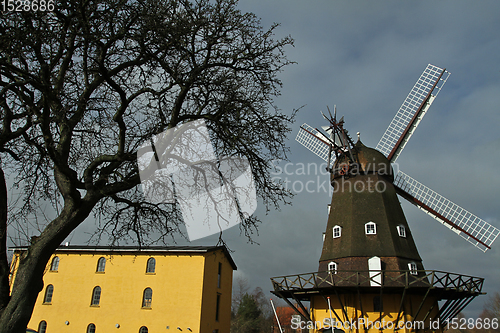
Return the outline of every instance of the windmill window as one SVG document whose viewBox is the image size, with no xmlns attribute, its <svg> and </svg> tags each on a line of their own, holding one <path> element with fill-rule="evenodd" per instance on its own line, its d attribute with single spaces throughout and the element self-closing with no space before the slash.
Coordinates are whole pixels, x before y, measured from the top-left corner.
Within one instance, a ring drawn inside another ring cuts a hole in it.
<svg viewBox="0 0 500 333">
<path fill-rule="evenodd" d="M 44 300 L 44 303 L 49 304 L 52 302 L 53 292 L 54 288 L 53 285 L 49 284 L 46 289 Z"/>
<path fill-rule="evenodd" d="M 149 258 L 147 262 L 146 274 L 147 273 L 155 273 L 155 269 L 156 261 L 154 258 Z"/>
<path fill-rule="evenodd" d="M 104 257 L 100 257 L 102 258 L 99 258 L 97 266 L 97 270 L 95 271 L 100 272 L 105 272 L 106 259 Z"/>
<path fill-rule="evenodd" d="M 417 266 L 415 262 L 412 262 L 408 263 L 408 265 L 410 273 L 410 274 L 415 275 L 419 274 L 418 273 L 417 270 Z"/>
<path fill-rule="evenodd" d="M 337 272 L 337 263 L 333 262 L 329 262 L 331 263 L 328 263 L 328 271 L 334 274 L 338 273 Z"/>
<path fill-rule="evenodd" d="M 221 279 L 222 275 L 221 277 L 222 269 L 222 263 L 219 262 L 218 265 L 218 274 L 217 287 L 220 288 L 221 288 Z"/>
<path fill-rule="evenodd" d="M 92 294 L 91 305 L 92 306 L 99 306 L 100 302 L 101 294 L 101 288 L 98 286 L 96 286 L 93 290 Z"/>
<path fill-rule="evenodd" d="M 59 257 L 55 256 L 57 257 L 54 257 L 51 263 L 50 271 L 58 271 L 59 261 Z"/>
<path fill-rule="evenodd" d="M 152 300 L 152 289 L 148 287 L 148 288 L 145 289 L 143 293 L 143 298 L 142 307 L 145 308 L 151 308 Z"/>
<path fill-rule="evenodd" d="M 341 227 L 337 225 L 333 227 L 333 238 L 339 238 L 341 235 Z"/>
<path fill-rule="evenodd" d="M 146 326 L 142 326 L 139 331 L 139 333 L 148 333 L 148 328 Z"/>
<path fill-rule="evenodd" d="M 373 222 L 369 222 L 365 224 L 365 234 L 376 234 L 376 224 Z"/>
<path fill-rule="evenodd" d="M 95 333 L 96 329 L 96 328 L 95 324 L 92 323 L 88 325 L 87 329 L 87 333 Z"/>
<path fill-rule="evenodd" d="M 399 236 L 405 238 L 406 236 L 406 230 L 404 226 L 400 225 L 397 226 L 398 234 Z"/>
<path fill-rule="evenodd" d="M 221 298 L 221 294 L 217 293 L 216 300 L 216 308 L 215 319 L 218 323 L 219 319 L 219 311 Z"/>
<path fill-rule="evenodd" d="M 46 321 L 42 320 L 39 324 L 38 328 L 38 332 L 41 333 L 45 333 L 46 331 L 47 325 Z"/>
</svg>

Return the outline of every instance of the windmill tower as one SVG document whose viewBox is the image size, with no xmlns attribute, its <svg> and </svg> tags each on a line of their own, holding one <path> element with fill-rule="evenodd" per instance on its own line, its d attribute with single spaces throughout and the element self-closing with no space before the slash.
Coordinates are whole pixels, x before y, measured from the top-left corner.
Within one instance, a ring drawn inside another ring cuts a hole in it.
<svg viewBox="0 0 500 333">
<path fill-rule="evenodd" d="M 398 194 L 430 215 L 482 251 L 486 251 L 498 236 L 500 231 L 496 228 L 428 188 L 401 171 L 394 175 L 391 165 L 397 158 L 450 75 L 446 70 L 429 64 L 405 100 L 375 149 L 367 147 L 359 140 L 355 143 L 344 128 L 344 120 L 337 121 L 336 114 L 325 117 L 329 122 L 329 126 L 323 128 L 327 134 L 304 124 L 298 134 L 297 140 L 327 162 L 333 193 L 318 272 L 272 278 L 274 293 L 289 303 L 303 319 L 296 323 L 296 328 L 310 329 L 314 332 L 330 332 L 340 330 L 345 332 L 372 331 L 442 331 L 448 321 L 454 317 L 480 293 L 484 279 L 446 272 L 425 270 L 397 196 Z M 310 302 L 310 311 L 305 310 L 304 300 Z"/>
</svg>

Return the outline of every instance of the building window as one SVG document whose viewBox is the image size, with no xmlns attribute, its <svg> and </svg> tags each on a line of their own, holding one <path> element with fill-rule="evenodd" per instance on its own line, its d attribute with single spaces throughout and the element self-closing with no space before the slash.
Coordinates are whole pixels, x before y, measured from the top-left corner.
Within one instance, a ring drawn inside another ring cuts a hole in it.
<svg viewBox="0 0 500 333">
<path fill-rule="evenodd" d="M 404 237 L 405 239 L 406 235 L 406 231 L 404 226 L 400 225 L 397 226 L 398 234 L 400 237 Z"/>
<path fill-rule="evenodd" d="M 328 265 L 328 271 L 334 274 L 338 273 L 337 272 L 337 263 L 333 262 L 329 262 Z"/>
<path fill-rule="evenodd" d="M 45 333 L 46 331 L 47 325 L 46 321 L 42 320 L 39 324 L 38 328 L 38 332 L 41 333 Z"/>
<path fill-rule="evenodd" d="M 220 288 L 221 288 L 221 277 L 222 267 L 222 263 L 219 262 L 218 267 L 218 276 L 217 287 Z"/>
<path fill-rule="evenodd" d="M 365 224 L 365 234 L 376 234 L 376 224 L 373 222 L 369 222 Z"/>
<path fill-rule="evenodd" d="M 333 227 L 333 238 L 339 238 L 341 235 L 341 227 L 337 225 Z"/>
<path fill-rule="evenodd" d="M 87 329 L 87 333 L 95 333 L 96 329 L 96 328 L 95 324 L 92 323 L 88 325 Z"/>
<path fill-rule="evenodd" d="M 148 328 L 146 326 L 142 326 L 139 331 L 139 333 L 148 333 Z"/>
<path fill-rule="evenodd" d="M 383 312 L 383 307 L 382 300 L 380 296 L 375 296 L 373 299 L 373 304 L 374 312 Z"/>
<path fill-rule="evenodd" d="M 417 270 L 417 266 L 415 262 L 412 262 L 408 263 L 408 265 L 410 273 L 410 274 L 415 275 L 419 274 L 418 273 Z"/>
<path fill-rule="evenodd" d="M 221 294 L 218 293 L 217 295 L 216 302 L 216 309 L 215 320 L 218 321 L 219 321 L 219 314 L 220 302 Z"/>
<path fill-rule="evenodd" d="M 52 301 L 53 293 L 53 289 L 54 291 L 53 285 L 49 284 L 46 289 L 44 300 L 44 303 L 46 303 L 50 304 Z"/>
<path fill-rule="evenodd" d="M 145 308 L 151 308 L 152 298 L 152 289 L 148 287 L 148 288 L 145 289 L 143 293 L 143 298 L 142 307 Z"/>
<path fill-rule="evenodd" d="M 100 272 L 105 272 L 106 259 L 104 257 L 100 257 L 102 258 L 99 258 L 97 266 L 97 270 L 95 271 Z"/>
<path fill-rule="evenodd" d="M 55 256 L 57 257 L 54 257 L 51 263 L 50 271 L 58 271 L 59 261 L 59 257 Z"/>
<path fill-rule="evenodd" d="M 155 273 L 155 269 L 156 261 L 154 258 L 149 258 L 147 262 L 146 274 L 147 273 Z"/>
<path fill-rule="evenodd" d="M 93 289 L 92 295 L 91 306 L 99 306 L 100 302 L 101 294 L 101 287 L 97 286 Z"/>
</svg>

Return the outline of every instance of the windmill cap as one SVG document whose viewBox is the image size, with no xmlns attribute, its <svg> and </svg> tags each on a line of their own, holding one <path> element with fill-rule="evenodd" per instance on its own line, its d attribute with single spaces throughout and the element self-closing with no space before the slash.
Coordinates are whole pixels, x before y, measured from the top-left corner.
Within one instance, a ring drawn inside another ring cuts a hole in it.
<svg viewBox="0 0 500 333">
<path fill-rule="evenodd" d="M 392 167 L 390 162 L 382 153 L 375 149 L 365 146 L 359 139 L 353 149 L 353 154 L 358 161 L 361 167 L 361 170 L 365 173 L 377 173 L 381 175 L 388 176 L 392 183 L 394 177 Z M 335 161 L 335 167 L 337 167 L 344 162 L 348 155 L 344 155 Z"/>
</svg>

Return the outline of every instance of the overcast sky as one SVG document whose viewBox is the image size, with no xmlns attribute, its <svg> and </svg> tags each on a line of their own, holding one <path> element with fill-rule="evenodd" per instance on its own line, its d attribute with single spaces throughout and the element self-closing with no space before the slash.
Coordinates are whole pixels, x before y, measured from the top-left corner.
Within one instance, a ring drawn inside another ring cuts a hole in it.
<svg viewBox="0 0 500 333">
<path fill-rule="evenodd" d="M 281 76 L 283 83 L 282 94 L 275 102 L 286 113 L 305 105 L 298 115 L 288 142 L 291 150 L 289 170 L 292 175 L 282 175 L 292 182 L 327 181 L 328 176 L 313 172 L 307 175 L 295 175 L 301 163 L 319 163 L 323 162 L 294 140 L 300 125 L 305 122 L 314 127 L 325 125 L 319 111 L 337 105 L 338 114 L 345 116 L 346 127 L 354 138 L 358 130 L 365 145 L 375 147 L 401 104 L 428 63 L 445 68 L 452 74 L 398 160 L 400 168 L 419 181 L 492 224 L 500 228 L 500 207 L 498 197 L 500 186 L 498 167 L 500 163 L 500 61 L 500 1 L 427 1 L 241 0 L 239 6 L 244 11 L 250 11 L 261 17 L 263 27 L 267 28 L 274 22 L 281 23 L 276 37 L 293 36 L 296 45 L 286 49 L 289 59 L 298 63 L 285 69 Z M 239 270 L 234 275 L 247 278 L 252 288 L 259 286 L 266 291 L 272 290 L 271 277 L 317 271 L 322 245 L 322 234 L 325 230 L 330 195 L 319 186 L 319 191 L 297 193 L 291 205 L 265 215 L 261 206 L 256 213 L 263 221 L 255 240 L 261 245 L 249 244 L 236 227 L 224 232 L 224 238 L 231 250 Z M 489 294 L 500 291 L 500 240 L 493 244 L 493 248 L 484 254 L 430 217 L 401 199 L 404 210 L 425 268 L 482 277 L 486 278 L 483 290 Z M 480 296 L 464 311 L 467 317 L 477 317 L 487 296 Z M 214 245 L 218 237 L 210 237 L 191 243 L 195 245 Z"/>
</svg>

